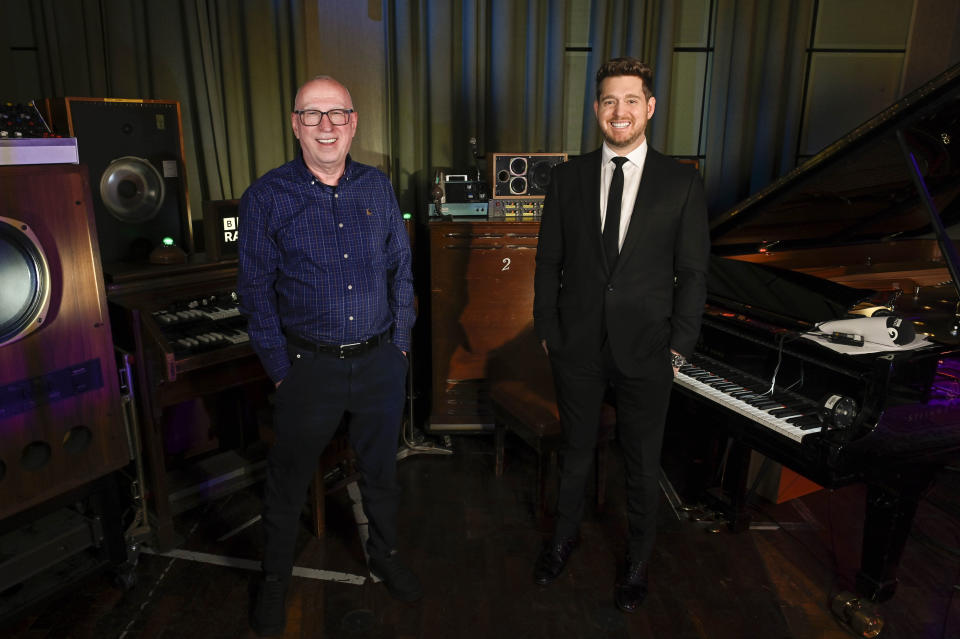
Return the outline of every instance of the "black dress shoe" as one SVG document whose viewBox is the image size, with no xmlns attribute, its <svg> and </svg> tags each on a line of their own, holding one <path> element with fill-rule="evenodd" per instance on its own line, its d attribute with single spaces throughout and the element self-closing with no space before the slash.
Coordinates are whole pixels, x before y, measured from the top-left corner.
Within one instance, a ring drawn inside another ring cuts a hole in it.
<svg viewBox="0 0 960 639">
<path fill-rule="evenodd" d="M 624 571 L 616 583 L 614 597 L 616 605 L 621 611 L 631 613 L 639 607 L 647 595 L 648 589 L 648 562 L 642 561 L 633 562 L 628 558 Z"/>
<path fill-rule="evenodd" d="M 545 545 L 536 560 L 533 574 L 534 582 L 539 585 L 547 585 L 556 580 L 562 573 L 569 558 L 578 542 L 577 537 L 571 537 L 558 542 L 551 542 Z"/>
</svg>

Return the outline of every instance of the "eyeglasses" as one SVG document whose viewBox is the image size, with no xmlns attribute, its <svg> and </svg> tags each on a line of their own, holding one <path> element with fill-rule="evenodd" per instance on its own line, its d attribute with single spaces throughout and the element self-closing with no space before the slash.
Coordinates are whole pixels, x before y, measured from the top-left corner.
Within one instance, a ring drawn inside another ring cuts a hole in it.
<svg viewBox="0 0 960 639">
<path fill-rule="evenodd" d="M 300 122 L 305 126 L 316 126 L 320 124 L 324 115 L 326 115 L 332 125 L 339 126 L 347 124 L 354 109 L 333 109 L 328 111 L 312 110 L 294 110 L 294 113 L 298 114 Z"/>
</svg>

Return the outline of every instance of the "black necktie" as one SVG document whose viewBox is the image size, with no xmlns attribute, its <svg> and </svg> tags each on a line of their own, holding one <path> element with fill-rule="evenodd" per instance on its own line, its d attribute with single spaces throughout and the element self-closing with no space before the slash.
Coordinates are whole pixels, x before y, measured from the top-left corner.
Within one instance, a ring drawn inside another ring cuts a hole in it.
<svg viewBox="0 0 960 639">
<path fill-rule="evenodd" d="M 622 166 L 627 161 L 627 157 L 612 157 L 615 167 L 608 193 L 604 226 L 602 235 L 605 254 L 609 271 L 612 272 L 617 260 L 619 252 L 619 239 L 620 215 L 624 178 Z"/>
</svg>

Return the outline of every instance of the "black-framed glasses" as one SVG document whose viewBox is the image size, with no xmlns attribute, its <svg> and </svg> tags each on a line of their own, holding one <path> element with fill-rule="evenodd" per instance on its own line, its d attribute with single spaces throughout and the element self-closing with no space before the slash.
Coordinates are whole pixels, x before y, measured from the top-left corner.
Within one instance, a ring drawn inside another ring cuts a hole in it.
<svg viewBox="0 0 960 639">
<path fill-rule="evenodd" d="M 316 126 L 320 124 L 324 115 L 326 115 L 332 125 L 341 126 L 347 124 L 354 109 L 332 109 L 328 111 L 312 110 L 293 110 L 298 116 L 301 123 L 305 126 Z"/>
</svg>

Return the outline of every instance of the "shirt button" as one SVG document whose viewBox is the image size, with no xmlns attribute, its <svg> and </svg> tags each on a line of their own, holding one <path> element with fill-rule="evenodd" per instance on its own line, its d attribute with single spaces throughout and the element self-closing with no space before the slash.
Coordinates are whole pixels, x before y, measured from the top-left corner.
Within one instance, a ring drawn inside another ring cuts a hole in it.
<svg viewBox="0 0 960 639">
<path fill-rule="evenodd" d="M 355 320 L 354 319 L 354 317 L 352 316 L 350 316 L 347 318 L 351 321 Z"/>
<path fill-rule="evenodd" d="M 338 198 L 338 194 L 336 192 L 334 195 L 334 198 Z"/>
<path fill-rule="evenodd" d="M 297 353 L 296 356 L 297 359 L 300 359 L 301 358 L 301 354 L 299 353 Z"/>
<path fill-rule="evenodd" d="M 338 226 L 339 228 L 343 228 L 343 223 L 339 223 Z"/>
<path fill-rule="evenodd" d="M 344 259 L 348 259 L 348 254 L 345 254 L 343 255 Z"/>
<path fill-rule="evenodd" d="M 349 285 L 347 286 L 348 290 L 352 290 L 353 286 L 352 288 L 352 285 Z"/>
</svg>

